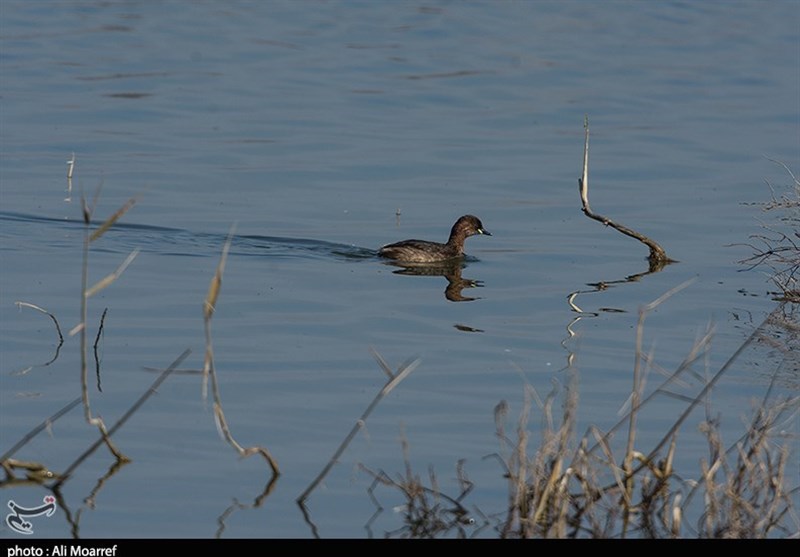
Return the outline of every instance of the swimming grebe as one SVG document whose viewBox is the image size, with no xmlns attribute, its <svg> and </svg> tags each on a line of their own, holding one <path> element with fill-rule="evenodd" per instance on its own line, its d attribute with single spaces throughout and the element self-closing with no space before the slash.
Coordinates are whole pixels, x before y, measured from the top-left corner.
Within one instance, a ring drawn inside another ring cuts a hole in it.
<svg viewBox="0 0 800 557">
<path fill-rule="evenodd" d="M 457 220 L 453 226 L 447 243 L 442 243 L 411 239 L 383 246 L 379 251 L 380 256 L 401 262 L 418 263 L 433 263 L 464 256 L 464 243 L 467 237 L 478 234 L 491 235 L 483 226 L 480 220 L 472 215 L 464 215 Z"/>
</svg>

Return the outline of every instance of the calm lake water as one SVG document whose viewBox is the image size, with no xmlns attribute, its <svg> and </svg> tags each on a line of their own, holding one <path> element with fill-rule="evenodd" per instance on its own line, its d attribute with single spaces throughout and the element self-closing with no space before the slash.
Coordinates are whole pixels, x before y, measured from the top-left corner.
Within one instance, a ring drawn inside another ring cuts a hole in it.
<svg viewBox="0 0 800 557">
<path fill-rule="evenodd" d="M 760 206 L 792 185 L 788 169 L 800 170 L 800 8 L 796 2 L 168 2 L 29 2 L 3 0 L 0 14 L 0 453 L 80 394 L 80 336 L 67 334 L 81 320 L 82 197 L 88 198 L 99 223 L 135 196 L 136 204 L 90 248 L 88 280 L 91 285 L 114 271 L 134 249 L 140 253 L 113 284 L 88 300 L 88 331 L 91 409 L 111 426 L 183 351 L 192 353 L 113 437 L 132 462 L 117 471 L 104 447 L 82 463 L 64 486 L 56 515 L 32 519 L 34 537 L 384 537 L 401 529 L 401 493 L 387 485 L 368 491 L 379 470 L 396 479 L 405 474 L 403 438 L 411 468 L 427 484 L 432 469 L 443 493 L 459 496 L 458 463 L 475 486 L 462 502 L 476 516 L 470 535 L 495 538 L 509 502 L 493 411 L 502 400 L 509 404 L 507 431 L 514 432 L 530 385 L 542 397 L 575 377 L 579 395 L 578 438 L 592 425 L 606 431 L 622 417 L 632 387 L 638 310 L 675 287 L 693 281 L 646 316 L 643 348 L 652 358 L 645 393 L 651 392 L 680 365 L 700 336 L 713 327 L 711 347 L 668 396 L 660 396 L 640 415 L 638 448 L 645 453 L 654 447 L 710 375 L 716 373 L 776 306 L 767 267 L 742 272 L 751 249 L 742 245 L 781 215 Z M 719 417 L 726 447 L 732 445 L 778 370 L 771 397 L 798 394 L 798 361 L 756 342 L 742 353 L 679 432 L 676 466 L 686 480 L 698 477 L 709 450 L 697 427 L 708 417 Z M 449 277 L 404 274 L 374 257 L 384 243 L 412 237 L 444 241 L 457 216 L 476 213 L 492 235 L 469 238 L 465 265 Z M 283 472 L 266 494 L 271 471 L 259 455 L 243 459 L 221 437 L 199 375 L 205 351 L 202 305 L 231 227 L 235 228 L 211 331 L 221 400 L 230 431 L 240 445 L 266 447 Z M 13 455 L 64 472 L 98 437 L 78 405 Z M 586 116 L 591 127 L 590 196 L 594 210 L 652 237 L 678 262 L 650 274 L 643 245 L 582 215 L 578 190 Z M 417 356 L 420 365 L 386 396 L 308 499 L 305 517 L 295 501 L 310 486 L 387 381 L 373 350 L 394 370 Z M 50 492 L 41 486 L 15 485 L 0 491 L 3 500 L 34 507 Z M 794 456 L 787 477 L 795 487 L 800 473 L 796 416 L 783 425 Z M 543 417 L 534 403 L 529 426 L 535 448 Z M 53 314 L 65 336 L 61 347 L 51 318 L 18 302 L 35 304 Z M 72 189 L 68 190 L 66 161 L 75 155 Z M 0 537 L 22 539 L 3 522 Z M 624 450 L 625 432 L 618 432 L 614 448 Z"/>
</svg>

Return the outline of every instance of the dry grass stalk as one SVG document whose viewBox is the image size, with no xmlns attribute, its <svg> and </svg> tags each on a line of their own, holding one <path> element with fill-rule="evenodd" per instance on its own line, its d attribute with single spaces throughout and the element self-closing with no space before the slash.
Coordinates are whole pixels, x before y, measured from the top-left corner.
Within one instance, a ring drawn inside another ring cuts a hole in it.
<svg viewBox="0 0 800 557">
<path fill-rule="evenodd" d="M 628 414 L 605 434 L 594 427 L 572 448 L 577 406 L 574 377 L 565 391 L 561 421 L 554 420 L 555 390 L 542 402 L 533 388 L 526 385 L 525 406 L 520 415 L 515 442 L 507 437 L 504 429 L 509 406 L 502 400 L 495 408 L 495 426 L 504 458 L 498 455 L 509 484 L 508 508 L 504 519 L 497 526 L 500 537 L 591 537 L 595 538 L 628 537 L 675 538 L 697 535 L 704 537 L 766 538 L 782 534 L 794 538 L 800 530 L 800 521 L 794 503 L 800 492 L 800 487 L 788 488 L 786 472 L 790 461 L 787 446 L 776 446 L 774 440 L 788 428 L 800 405 L 800 396 L 773 401 L 768 390 L 741 439 L 724 451 L 717 421 L 708 419 L 703 426 L 712 456 L 711 464 L 701 463 L 701 475 L 695 481 L 677 473 L 674 467 L 678 445 L 678 429 L 764 327 L 775 322 L 776 308 L 693 397 L 675 397 L 686 402 L 688 407 L 648 453 L 636 450 L 636 434 L 629 432 L 621 463 L 611 444 L 611 433 L 624 423 L 635 430 L 638 416 L 657 393 L 674 397 L 667 389 L 707 351 L 713 331 L 705 332 L 673 373 L 647 397 L 643 397 L 645 364 L 652 365 L 652 356 L 644 357 L 642 338 L 645 316 L 670 296 L 689 285 L 687 281 L 641 309 L 637 332 L 637 358 Z M 420 512 L 399 531 L 403 535 L 443 535 L 445 522 L 435 515 Z M 406 461 L 405 481 L 394 481 L 382 472 L 373 482 L 399 489 L 409 501 L 418 496 L 420 482 Z M 528 419 L 534 401 L 542 412 L 541 442 L 532 455 L 528 456 L 530 437 Z M 693 501 L 702 491 L 704 501 L 701 515 Z M 428 510 L 433 506 L 420 501 L 411 510 Z M 697 516 L 696 531 L 687 518 Z"/>
<path fill-rule="evenodd" d="M 72 185 L 72 181 L 76 159 L 75 157 L 75 153 L 72 153 L 71 160 L 66 161 L 67 167 L 67 196 L 64 201 L 71 202 Z"/>
<path fill-rule="evenodd" d="M 627 445 L 622 469 L 626 475 L 624 497 L 625 506 L 624 511 L 624 521 L 626 525 L 630 516 L 637 511 L 629 505 L 633 498 L 634 480 L 634 463 L 637 459 L 646 465 L 650 464 L 646 459 L 642 459 L 639 452 L 635 451 L 638 413 L 640 406 L 640 401 L 643 396 L 645 383 L 643 366 L 644 358 L 643 338 L 644 334 L 644 323 L 647 315 L 670 297 L 689 286 L 695 279 L 690 279 L 667 292 L 652 302 L 640 307 L 636 331 L 636 345 L 633 375 L 633 382 L 631 390 Z M 651 356 L 648 360 L 652 360 Z"/>
<path fill-rule="evenodd" d="M 248 457 L 254 454 L 260 454 L 268 463 L 272 471 L 272 478 L 273 482 L 280 474 L 277 462 L 266 448 L 260 446 L 244 447 L 237 442 L 233 436 L 224 415 L 214 362 L 211 328 L 211 322 L 220 292 L 227 257 L 236 227 L 232 227 L 227 238 L 218 264 L 209 286 L 209 290 L 203 304 L 204 327 L 205 333 L 205 349 L 203 373 L 203 399 L 207 397 L 207 388 L 208 378 L 211 381 L 215 422 L 222 438 L 242 457 Z"/>
<path fill-rule="evenodd" d="M 441 491 L 437 477 L 432 468 L 428 470 L 429 487 L 425 485 L 420 476 L 414 473 L 410 462 L 408 441 L 404 433 L 401 438 L 405 468 L 405 473 L 394 479 L 383 471 L 375 472 L 364 466 L 360 467 L 373 477 L 373 481 L 368 490 L 371 499 L 376 507 L 376 512 L 370 520 L 367 527 L 382 513 L 383 508 L 375 494 L 377 486 L 385 486 L 398 490 L 404 499 L 404 504 L 394 508 L 402 513 L 403 526 L 396 530 L 387 533 L 387 537 L 426 539 L 448 536 L 463 538 L 471 537 L 488 523 L 484 520 L 482 526 L 477 525 L 475 517 L 479 512 L 471 512 L 463 505 L 463 501 L 472 490 L 473 485 L 466 475 L 462 461 L 458 462 L 456 468 L 460 491 L 458 497 L 450 497 Z"/>
<path fill-rule="evenodd" d="M 556 388 L 542 401 L 530 384 L 525 386 L 525 403 L 518 422 L 516 443 L 507 438 L 501 416 L 496 413 L 495 419 L 498 424 L 498 435 L 503 443 L 509 443 L 514 447 L 507 457 L 501 459 L 504 463 L 509 485 L 509 505 L 507 515 L 500 531 L 501 537 L 561 537 L 565 534 L 564 523 L 559 523 L 554 517 L 564 517 L 568 511 L 570 496 L 567 490 L 568 481 L 575 476 L 575 467 L 565 465 L 568 446 L 574 430 L 574 416 L 578 402 L 576 389 L 570 387 L 564 405 L 563 418 L 560 425 L 556 426 L 553 416 L 553 404 L 556 399 Z M 528 425 L 530 409 L 535 402 L 542 412 L 541 445 L 532 458 L 528 458 L 527 451 L 529 438 Z"/>
<path fill-rule="evenodd" d="M 540 444 L 533 455 L 528 457 L 527 407 L 521 414 L 516 449 L 505 460 L 510 489 L 509 506 L 506 520 L 500 529 L 502 537 L 682 537 L 692 528 L 686 519 L 693 509 L 690 505 L 696 493 L 703 492 L 705 512 L 699 517 L 697 534 L 703 537 L 768 537 L 800 531 L 800 521 L 794 507 L 800 488 L 788 489 L 786 473 L 789 456 L 787 448 L 774 446 L 774 440 L 800 408 L 800 396 L 780 401 L 770 400 L 769 391 L 758 407 L 743 437 L 725 451 L 719 432 L 719 424 L 709 418 L 704 427 L 712 457 L 711 464 L 702 463 L 701 477 L 688 483 L 694 486 L 687 496 L 684 492 L 688 480 L 676 476 L 673 463 L 677 449 L 677 431 L 692 410 L 706 398 L 710 389 L 770 320 L 769 316 L 720 369 L 687 404 L 687 409 L 648 454 L 635 450 L 635 435 L 629 434 L 621 464 L 617 461 L 610 443 L 610 433 L 589 429 L 596 442 L 591 448 L 585 436 L 574 450 L 559 440 L 573 429 L 576 407 L 567 388 L 561 426 L 553 427 L 552 395 L 541 408 L 544 419 Z M 627 424 L 636 428 L 636 420 L 629 415 L 640 413 L 652 396 L 641 399 L 641 381 L 635 378 Z M 679 289 L 675 289 L 642 309 L 637 334 L 637 351 L 642 352 L 642 329 L 646 313 Z M 700 349 L 694 348 L 682 367 L 693 361 Z M 666 455 L 658 457 L 667 442 Z M 655 392 L 667 393 L 661 385 Z"/>
<path fill-rule="evenodd" d="M 99 239 L 106 232 L 129 210 L 133 207 L 138 200 L 135 198 L 131 198 L 100 225 L 89 237 L 89 244 Z M 84 213 L 88 210 L 90 216 L 93 209 L 86 208 Z"/>
<path fill-rule="evenodd" d="M 704 537 L 749 538 L 762 538 L 778 532 L 788 535 L 798 536 L 800 520 L 792 502 L 800 492 L 800 487 L 785 490 L 787 465 L 791 462 L 787 446 L 775 444 L 774 439 L 787 429 L 800 408 L 800 396 L 788 397 L 781 400 L 771 400 L 772 384 L 762 400 L 755 408 L 752 418 L 744 434 L 726 450 L 718 430 L 718 419 L 708 417 L 700 429 L 706 435 L 710 450 L 710 462 L 702 461 L 703 473 L 688 495 L 687 500 L 691 500 L 700 489 L 704 490 L 705 513 L 697 533 Z M 786 521 L 794 523 L 794 530 L 786 528 Z"/>
<path fill-rule="evenodd" d="M 11 458 L 15 453 L 41 432 L 51 427 L 53 423 L 59 419 L 81 403 L 82 398 L 78 397 L 51 416 L 46 419 L 20 439 L 19 441 L 0 457 L 0 464 L 6 473 L 6 482 L 16 480 L 13 470 L 19 468 L 27 471 L 29 480 L 33 480 L 39 483 L 48 480 L 58 477 L 56 473 L 52 472 L 44 465 L 40 463 L 32 463 L 28 461 L 21 461 Z M 32 478 L 30 472 L 34 472 Z"/>
<path fill-rule="evenodd" d="M 394 373 L 386 362 L 376 351 L 372 350 L 374 356 L 379 365 L 389 379 L 357 421 L 349 433 L 342 442 L 319 474 L 296 500 L 305 515 L 305 502 L 337 461 L 359 430 L 366 425 L 366 421 L 379 402 L 407 377 L 421 363 L 419 358 L 406 361 Z"/>
<path fill-rule="evenodd" d="M 204 301 L 203 308 L 204 327 L 205 337 L 205 350 L 203 371 L 202 392 L 203 401 L 207 399 L 207 393 L 209 377 L 215 382 L 215 376 L 212 376 L 214 358 L 213 357 L 213 349 L 210 325 L 221 288 L 222 278 L 230 246 L 232 240 L 233 228 L 232 228 L 224 245 L 222 253 L 213 277 L 210 283 L 208 292 Z"/>
<path fill-rule="evenodd" d="M 187 349 L 160 374 L 152 384 L 149 389 L 142 394 L 137 400 L 113 425 L 110 429 L 106 431 L 104 426 L 101 432 L 101 437 L 87 449 L 60 475 L 55 487 L 61 486 L 66 480 L 70 478 L 75 469 L 99 447 L 104 442 L 107 446 L 110 441 L 110 437 L 124 425 L 127 421 L 152 395 L 156 393 L 158 388 L 189 354 L 190 350 Z M 129 461 L 128 457 L 118 458 L 118 463 L 124 463 Z"/>
<path fill-rule="evenodd" d="M 138 248 L 133 250 L 119 266 L 117 269 L 96 283 L 86 290 L 84 296 L 88 299 L 109 286 L 118 279 L 131 263 L 139 254 L 140 250 Z"/>
<path fill-rule="evenodd" d="M 111 441 L 105 425 L 100 417 L 93 416 L 91 409 L 88 391 L 88 377 L 86 329 L 88 306 L 88 298 L 112 283 L 121 275 L 139 251 L 135 249 L 116 271 L 96 284 L 90 289 L 88 285 L 88 260 L 90 244 L 98 239 L 126 212 L 134 205 L 135 199 L 131 199 L 119 209 L 96 230 L 90 234 L 89 229 L 94 206 L 99 195 L 100 188 L 98 188 L 91 209 L 84 198 L 82 205 L 85 228 L 83 251 L 81 311 L 81 322 L 73 329 L 73 333 L 80 332 L 81 374 L 81 384 L 85 419 L 88 423 L 97 426 L 110 452 L 120 461 L 126 461 L 127 457 L 120 452 Z"/>
<path fill-rule="evenodd" d="M 671 445 L 670 453 L 660 467 L 651 461 L 631 478 L 625 478 L 611 448 L 599 434 L 604 459 L 594 459 L 586 449 L 586 438 L 582 440 L 572 458 L 572 465 L 564 469 L 557 482 L 558 489 L 546 489 L 553 480 L 547 469 L 530 468 L 524 487 L 511 496 L 508 518 L 500 530 L 503 537 L 541 538 L 588 537 L 597 538 L 620 537 L 685 537 L 691 527 L 684 518 L 691 513 L 691 496 L 685 497 L 683 491 L 687 480 L 674 477 L 670 462 L 674 458 L 675 442 Z M 772 416 L 765 419 L 765 427 L 750 428 L 747 441 L 734 445 L 735 464 L 726 462 L 717 424 L 711 424 L 708 430 L 709 446 L 717 456 L 712 466 L 702 463 L 702 476 L 693 484 L 704 492 L 704 511 L 698 522 L 697 537 L 765 538 L 781 534 L 791 536 L 797 532 L 800 522 L 792 501 L 797 498 L 798 488 L 785 490 L 789 452 L 785 447 L 775 448 L 768 439 L 775 436 L 776 419 Z M 546 433 L 541 445 L 530 461 L 553 463 L 569 459 L 568 455 L 558 455 L 548 443 Z M 549 496 L 548 513 L 542 513 L 537 521 L 524 518 L 538 496 Z M 514 467 L 510 467 L 513 486 L 518 486 Z M 610 486 L 603 478 L 610 474 L 617 479 Z M 624 484 L 624 479 L 635 486 L 635 490 Z"/>
</svg>

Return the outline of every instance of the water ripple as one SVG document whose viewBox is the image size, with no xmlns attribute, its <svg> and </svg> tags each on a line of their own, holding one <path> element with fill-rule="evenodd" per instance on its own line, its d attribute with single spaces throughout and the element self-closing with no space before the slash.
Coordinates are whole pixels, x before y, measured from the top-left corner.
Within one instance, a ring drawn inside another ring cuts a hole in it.
<svg viewBox="0 0 800 557">
<path fill-rule="evenodd" d="M 125 253 L 137 248 L 143 251 L 160 255 L 198 257 L 216 257 L 227 238 L 226 234 L 198 232 L 177 228 L 129 223 L 118 223 L 103 235 L 102 251 Z M 312 239 L 255 235 L 234 236 L 230 252 L 232 256 L 285 258 L 290 257 L 325 258 L 330 257 L 349 260 L 375 259 L 377 251 L 367 248 Z M 14 212 L 0 211 L 0 222 L 5 240 L 3 248 L 7 250 L 20 249 L 15 247 L 14 238 L 21 238 L 30 235 L 30 226 L 43 227 L 80 232 L 84 225 L 78 220 L 65 220 L 49 217 Z M 92 222 L 92 229 L 96 228 L 101 222 Z M 60 239 L 59 246 L 64 241 Z"/>
</svg>

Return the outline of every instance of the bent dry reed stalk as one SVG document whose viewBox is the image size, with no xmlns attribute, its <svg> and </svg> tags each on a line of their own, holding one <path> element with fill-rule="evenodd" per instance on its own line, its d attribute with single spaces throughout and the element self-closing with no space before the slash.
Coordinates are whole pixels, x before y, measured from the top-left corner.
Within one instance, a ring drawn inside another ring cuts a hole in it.
<svg viewBox="0 0 800 557">
<path fill-rule="evenodd" d="M 91 207 L 87 203 L 85 197 L 81 197 L 84 229 L 82 277 L 81 316 L 79 324 L 70 331 L 70 336 L 80 332 L 81 378 L 81 386 L 85 419 L 88 423 L 97 426 L 110 452 L 120 461 L 125 461 L 129 459 L 118 450 L 112 442 L 102 419 L 98 416 L 93 416 L 91 409 L 88 386 L 87 339 L 86 334 L 87 324 L 88 302 L 89 298 L 109 286 L 121 276 L 124 271 L 139 253 L 138 249 L 133 250 L 117 269 L 90 287 L 88 285 L 88 272 L 90 244 L 100 239 L 105 232 L 135 204 L 136 199 L 132 198 L 101 224 L 97 229 L 90 233 L 93 212 L 100 192 L 99 186 Z"/>
<path fill-rule="evenodd" d="M 235 227 L 232 227 L 227 238 L 220 258 L 203 305 L 204 326 L 205 334 L 205 354 L 204 359 L 202 392 L 204 400 L 207 395 L 207 388 L 208 378 L 211 381 L 215 421 L 221 437 L 242 457 L 248 457 L 254 454 L 260 454 L 268 463 L 272 472 L 272 477 L 266 492 L 268 493 L 274 486 L 280 473 L 277 462 L 266 448 L 261 446 L 244 447 L 236 441 L 224 416 L 214 360 L 211 330 L 211 320 L 215 311 L 221 288 L 223 274 Z"/>
<path fill-rule="evenodd" d="M 585 137 L 582 171 L 582 176 L 578 179 L 580 197 L 582 202 L 582 210 L 587 217 L 598 221 L 617 230 L 618 231 L 643 243 L 648 247 L 650 251 L 648 259 L 650 263 L 650 272 L 654 272 L 661 269 L 666 265 L 675 261 L 668 257 L 665 251 L 658 243 L 646 236 L 636 231 L 618 223 L 608 218 L 593 212 L 589 204 L 588 195 L 588 163 L 589 141 L 589 132 L 588 117 L 584 119 Z"/>
</svg>

